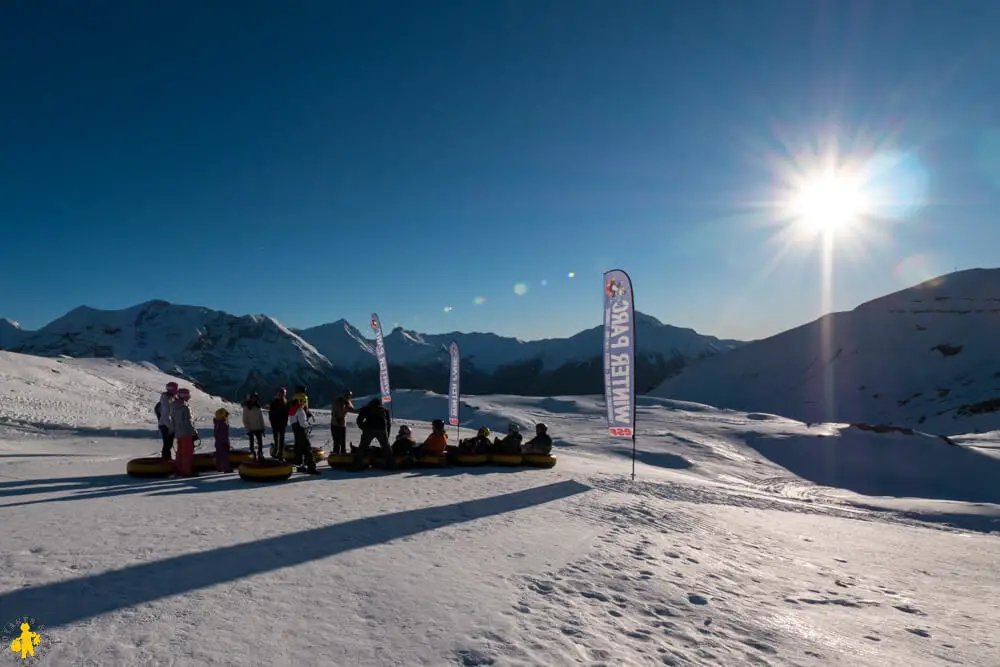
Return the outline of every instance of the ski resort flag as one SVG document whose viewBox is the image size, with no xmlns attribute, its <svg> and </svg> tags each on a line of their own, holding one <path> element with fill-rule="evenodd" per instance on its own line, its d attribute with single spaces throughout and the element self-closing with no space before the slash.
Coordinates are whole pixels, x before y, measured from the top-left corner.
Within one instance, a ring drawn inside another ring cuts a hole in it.
<svg viewBox="0 0 1000 667">
<path fill-rule="evenodd" d="M 459 425 L 460 400 L 460 350 L 457 342 L 452 341 L 450 345 L 450 371 L 449 394 L 449 423 L 456 426 Z"/>
<path fill-rule="evenodd" d="M 373 313 L 371 317 L 371 326 L 375 333 L 376 339 L 376 352 L 379 368 L 379 374 L 380 388 L 383 403 L 391 403 L 391 396 L 386 355 L 382 329 L 378 315 Z"/>
<path fill-rule="evenodd" d="M 635 421 L 634 362 L 635 358 L 635 329 L 633 296 L 631 280 L 625 272 L 617 269 L 604 273 L 604 369 L 606 404 L 609 434 L 613 437 L 633 437 Z"/>
</svg>

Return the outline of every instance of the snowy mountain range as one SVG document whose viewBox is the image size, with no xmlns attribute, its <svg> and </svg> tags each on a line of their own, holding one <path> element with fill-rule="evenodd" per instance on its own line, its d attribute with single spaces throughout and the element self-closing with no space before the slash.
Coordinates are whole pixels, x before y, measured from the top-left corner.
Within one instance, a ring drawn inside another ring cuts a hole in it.
<svg viewBox="0 0 1000 667">
<path fill-rule="evenodd" d="M 156 300 L 113 312 L 81 306 L 36 331 L 24 331 L 12 324 L 0 324 L 4 349 L 40 356 L 98 357 L 151 363 L 165 372 L 188 378 L 216 395 L 235 398 L 255 389 L 269 396 L 274 387 L 306 384 L 319 405 L 347 385 L 357 393 L 374 393 L 378 386 L 374 342 L 345 320 L 302 330 L 292 330 L 264 315 L 237 316 L 201 307 L 178 305 Z M 392 387 L 446 391 L 449 370 L 447 346 L 456 339 L 463 352 L 463 392 L 546 395 L 602 392 L 602 326 L 597 326 L 568 338 L 527 341 L 486 333 L 423 334 L 398 327 L 385 336 Z M 650 389 L 690 361 L 736 348 L 741 341 L 724 340 L 664 324 L 649 315 L 636 314 L 640 353 L 637 365 L 637 384 Z"/>
<path fill-rule="evenodd" d="M 25 332 L 21 330 L 20 325 L 16 322 L 4 318 L 0 318 L 0 349 L 9 349 L 18 345 L 24 339 Z"/>
<path fill-rule="evenodd" d="M 830 314 L 815 321 L 686 368 L 652 392 L 655 396 L 680 398 L 726 408 L 778 414 L 809 422 L 829 421 L 894 425 L 945 433 L 1000 429 L 1000 269 L 972 269 L 942 276 L 863 304 L 851 311 Z"/>
</svg>

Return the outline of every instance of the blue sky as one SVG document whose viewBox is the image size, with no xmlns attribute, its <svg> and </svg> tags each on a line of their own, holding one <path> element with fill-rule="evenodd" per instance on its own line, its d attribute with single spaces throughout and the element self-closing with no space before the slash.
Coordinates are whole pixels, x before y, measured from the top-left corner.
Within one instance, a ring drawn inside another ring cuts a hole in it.
<svg viewBox="0 0 1000 667">
<path fill-rule="evenodd" d="M 819 3 L 783 0 L 737 3 L 568 1 L 272 2 L 210 3 L 122 1 L 93 3 L 7 2 L 0 9 L 0 239 L 0 314 L 36 328 L 80 304 L 115 309 L 156 298 L 243 313 L 269 313 L 290 326 L 304 327 L 344 317 L 361 326 L 375 310 L 385 322 L 425 331 L 490 330 L 526 338 L 565 335 L 601 323 L 601 271 L 623 267 L 633 276 L 638 308 L 670 323 L 725 337 L 762 337 L 816 318 L 825 304 L 839 310 L 954 268 L 995 265 L 1000 241 L 1000 56 L 996 42 L 1000 3 L 935 1 Z M 889 161 L 883 186 L 906 205 L 836 240 L 830 302 L 820 300 L 823 275 L 817 243 L 786 240 L 773 202 L 791 172 L 811 174 L 813 161 L 836 144 L 842 162 Z"/>
</svg>

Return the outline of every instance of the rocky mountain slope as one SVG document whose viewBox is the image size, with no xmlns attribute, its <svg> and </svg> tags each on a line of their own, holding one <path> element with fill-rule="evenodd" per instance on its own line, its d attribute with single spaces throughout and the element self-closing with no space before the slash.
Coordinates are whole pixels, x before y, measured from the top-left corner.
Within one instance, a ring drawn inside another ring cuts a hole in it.
<svg viewBox="0 0 1000 667">
<path fill-rule="evenodd" d="M 360 393 L 374 393 L 378 385 L 373 339 L 344 320 L 304 330 L 291 330 L 266 315 L 236 316 L 206 308 L 152 301 L 122 310 L 106 311 L 81 306 L 35 332 L 17 330 L 8 347 L 14 351 L 41 356 L 101 357 L 153 363 L 165 372 L 192 379 L 215 394 L 235 399 L 253 389 L 268 394 L 277 386 L 307 385 L 315 401 L 323 404 L 345 385 Z M 507 393 L 537 395 L 600 393 L 602 384 L 602 330 L 599 325 L 568 338 L 527 341 L 485 333 L 426 334 L 397 328 L 385 335 L 392 387 L 446 391 L 449 368 L 447 348 L 453 338 L 459 342 L 463 355 L 463 393 Z M 650 316 L 636 314 L 640 354 L 637 363 L 637 384 L 650 389 L 692 360 L 732 349 L 742 344 L 663 324 Z"/>
</svg>

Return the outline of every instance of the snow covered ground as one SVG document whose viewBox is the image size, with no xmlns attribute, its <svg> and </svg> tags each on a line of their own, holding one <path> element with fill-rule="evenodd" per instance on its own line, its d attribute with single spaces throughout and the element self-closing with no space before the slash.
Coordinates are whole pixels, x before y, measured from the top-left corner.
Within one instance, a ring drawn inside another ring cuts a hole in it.
<svg viewBox="0 0 1000 667">
<path fill-rule="evenodd" d="M 807 425 L 783 418 L 653 398 L 640 400 L 637 479 L 630 482 L 630 442 L 605 439 L 602 398 L 465 397 L 464 429 L 545 420 L 557 441 L 558 466 L 551 470 L 482 468 L 350 473 L 330 471 L 264 487 L 214 473 L 187 480 L 136 480 L 123 475 L 126 460 L 158 451 L 151 406 L 168 377 L 146 366 L 102 360 L 50 360 L 0 352 L 0 572 L 0 628 L 22 616 L 33 616 L 42 632 L 38 664 L 79 665 L 873 665 L 999 665 L 1000 433 L 955 439 L 957 446 L 928 435 L 876 434 L 833 424 Z M 446 414 L 446 398 L 424 392 L 398 392 L 393 416 L 426 434 L 429 420 Z M 196 392 L 194 408 L 208 435 L 209 415 L 222 402 Z M 329 413 L 319 412 L 314 444 L 326 443 Z"/>
</svg>

